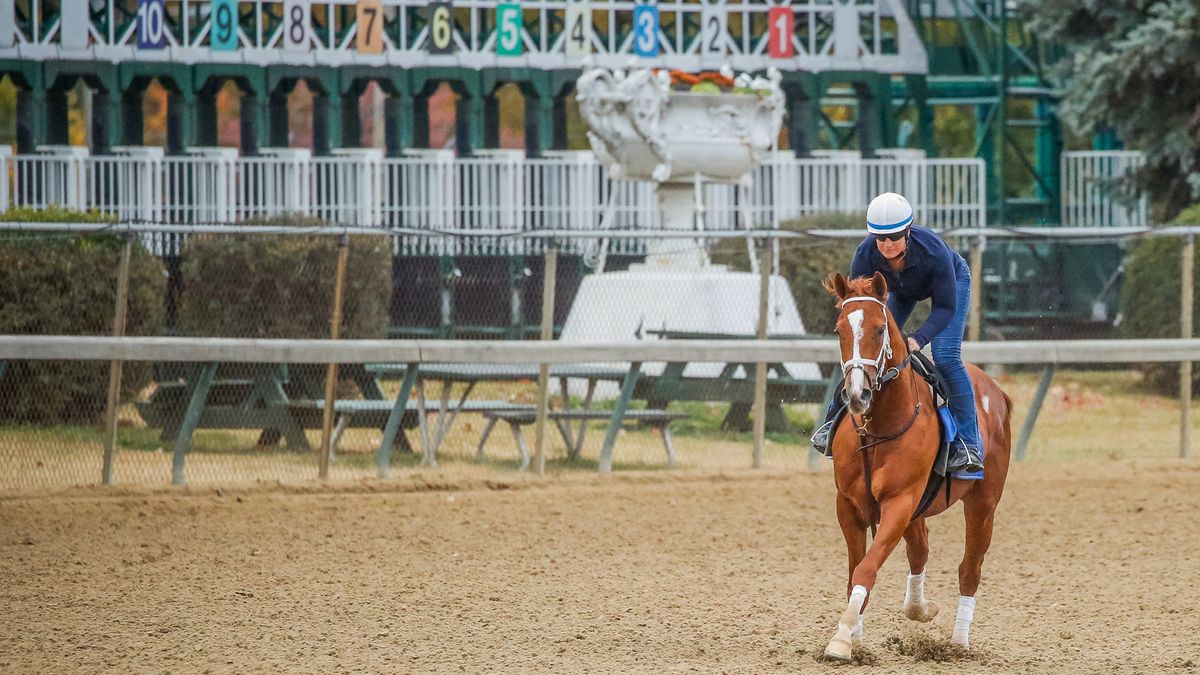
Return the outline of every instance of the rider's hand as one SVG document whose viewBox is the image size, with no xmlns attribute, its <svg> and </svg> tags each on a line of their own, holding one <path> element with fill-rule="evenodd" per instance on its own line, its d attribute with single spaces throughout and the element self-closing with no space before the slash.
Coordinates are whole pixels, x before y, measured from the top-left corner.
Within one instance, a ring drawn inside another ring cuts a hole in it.
<svg viewBox="0 0 1200 675">
<path fill-rule="evenodd" d="M 907 337 L 907 343 L 908 347 L 911 352 L 915 352 L 920 351 L 920 347 L 917 341 L 912 337 Z"/>
</svg>

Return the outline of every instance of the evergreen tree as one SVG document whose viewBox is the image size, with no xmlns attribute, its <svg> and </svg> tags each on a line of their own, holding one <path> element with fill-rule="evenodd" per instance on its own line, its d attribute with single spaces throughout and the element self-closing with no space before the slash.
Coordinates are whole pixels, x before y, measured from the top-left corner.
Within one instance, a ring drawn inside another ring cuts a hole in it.
<svg viewBox="0 0 1200 675">
<path fill-rule="evenodd" d="M 1139 181 L 1151 194 L 1160 210 L 1157 217 L 1166 220 L 1200 196 L 1200 3 L 1195 0 L 1019 0 L 1024 12 L 1031 18 L 1033 28 L 1042 38 L 1066 47 L 1065 56 L 1055 67 L 1064 89 L 1060 115 L 1079 132 L 1086 134 L 1112 129 L 1126 145 L 1146 152 L 1148 164 Z"/>
</svg>

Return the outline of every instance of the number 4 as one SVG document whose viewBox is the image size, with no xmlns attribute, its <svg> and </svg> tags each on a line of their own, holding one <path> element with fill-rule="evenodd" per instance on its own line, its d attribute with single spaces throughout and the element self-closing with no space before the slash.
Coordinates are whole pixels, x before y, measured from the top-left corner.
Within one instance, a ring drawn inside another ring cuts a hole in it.
<svg viewBox="0 0 1200 675">
<path fill-rule="evenodd" d="M 567 5 L 565 26 L 567 26 L 566 47 L 565 51 L 568 56 L 579 57 L 586 56 L 591 53 L 591 44 L 592 28 L 591 13 L 586 0 L 573 0 Z"/>
</svg>

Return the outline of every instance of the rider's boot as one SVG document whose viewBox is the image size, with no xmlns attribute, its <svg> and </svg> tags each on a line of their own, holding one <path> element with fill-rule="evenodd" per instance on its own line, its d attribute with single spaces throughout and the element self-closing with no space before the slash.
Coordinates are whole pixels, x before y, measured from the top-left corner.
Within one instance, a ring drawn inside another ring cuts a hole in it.
<svg viewBox="0 0 1200 675">
<path fill-rule="evenodd" d="M 832 435 L 834 422 L 837 418 L 837 412 L 843 404 L 840 401 L 841 390 L 839 386 L 827 409 L 824 423 L 813 433 L 810 439 L 812 445 L 815 451 L 830 457 L 829 448 L 830 439 Z"/>
<path fill-rule="evenodd" d="M 951 453 L 948 463 L 948 469 L 952 477 L 961 480 L 981 480 L 984 474 L 983 459 L 983 454 L 980 448 L 967 445 L 961 438 L 956 438 L 951 445 Z"/>
</svg>

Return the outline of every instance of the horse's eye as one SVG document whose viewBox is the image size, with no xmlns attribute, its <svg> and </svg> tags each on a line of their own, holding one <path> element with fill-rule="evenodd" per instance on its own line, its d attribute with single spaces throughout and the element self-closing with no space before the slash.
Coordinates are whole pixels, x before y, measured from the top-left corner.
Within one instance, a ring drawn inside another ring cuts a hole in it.
<svg viewBox="0 0 1200 675">
<path fill-rule="evenodd" d="M 885 332 L 885 328 L 883 327 L 879 327 L 877 331 L 877 335 L 882 336 L 883 336 Z"/>
</svg>

